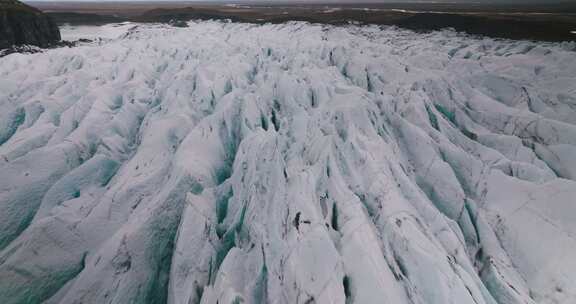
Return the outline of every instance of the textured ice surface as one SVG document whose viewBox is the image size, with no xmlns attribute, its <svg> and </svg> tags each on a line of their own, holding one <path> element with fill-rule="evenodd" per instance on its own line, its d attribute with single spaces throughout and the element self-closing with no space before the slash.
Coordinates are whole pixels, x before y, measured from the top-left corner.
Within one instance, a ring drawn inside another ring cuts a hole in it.
<svg viewBox="0 0 576 304">
<path fill-rule="evenodd" d="M 108 24 L 100 26 L 69 25 L 65 25 L 60 27 L 61 35 L 63 40 L 74 41 L 80 39 L 88 39 L 92 40 L 101 39 L 113 39 L 118 38 L 122 35 L 126 33 L 126 31 L 134 27 L 135 24 L 128 22 L 124 22 L 117 24 Z"/>
<path fill-rule="evenodd" d="M 2 303 L 346 303 L 483 304 L 576 303 L 576 45 L 474 39 L 451 32 L 419 34 L 392 28 L 364 27 L 337 27 L 292 23 L 271 26 L 200 21 L 187 28 L 126 25 L 100 28 L 104 40 L 78 47 L 55 49 L 32 55 L 13 54 L 0 59 L 0 298 Z M 65 37 L 82 38 L 83 29 L 67 28 Z"/>
</svg>

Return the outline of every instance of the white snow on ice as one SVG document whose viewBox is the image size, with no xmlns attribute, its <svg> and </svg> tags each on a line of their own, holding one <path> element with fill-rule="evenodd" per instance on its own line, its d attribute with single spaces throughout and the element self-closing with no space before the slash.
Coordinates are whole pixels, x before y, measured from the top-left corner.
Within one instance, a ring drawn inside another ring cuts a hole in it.
<svg viewBox="0 0 576 304">
<path fill-rule="evenodd" d="M 118 38 L 136 25 L 128 21 L 123 23 L 115 24 L 108 24 L 100 26 L 78 25 L 65 25 L 60 27 L 61 34 L 62 40 L 73 41 L 81 39 L 88 39 L 92 40 L 101 39 L 114 39 Z"/>
<path fill-rule="evenodd" d="M 189 28 L 133 24 L 98 28 L 64 28 L 65 39 L 98 37 L 110 39 L 73 48 L 52 49 L 40 54 L 12 54 L 0 59 L 0 296 L 2 303 L 371 303 L 481 304 L 576 303 L 576 45 L 471 38 L 451 31 L 422 34 L 391 28 L 350 26 L 338 27 L 293 23 L 277 25 L 255 25 L 211 22 L 191 22 Z"/>
</svg>

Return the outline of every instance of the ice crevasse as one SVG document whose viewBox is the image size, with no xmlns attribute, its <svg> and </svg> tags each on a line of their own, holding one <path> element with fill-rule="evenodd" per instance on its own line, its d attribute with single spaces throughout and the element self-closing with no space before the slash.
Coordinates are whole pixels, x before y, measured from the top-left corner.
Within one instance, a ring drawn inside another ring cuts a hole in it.
<svg viewBox="0 0 576 304">
<path fill-rule="evenodd" d="M 480 39 L 448 31 L 422 33 L 372 26 L 329 26 L 294 23 L 259 25 L 207 21 L 190 23 L 188 29 L 157 25 L 132 25 L 121 37 L 29 55 L 13 54 L 0 59 L 0 297 L 2 303 L 166 303 L 183 304 L 296 303 L 529 304 L 576 303 L 576 44 Z"/>
</svg>

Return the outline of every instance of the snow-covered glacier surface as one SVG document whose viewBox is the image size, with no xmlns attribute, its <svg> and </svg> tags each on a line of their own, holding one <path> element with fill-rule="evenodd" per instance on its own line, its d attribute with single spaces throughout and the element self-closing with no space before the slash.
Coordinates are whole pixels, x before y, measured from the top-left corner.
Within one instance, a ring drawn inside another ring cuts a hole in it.
<svg viewBox="0 0 576 304">
<path fill-rule="evenodd" d="M 0 59 L 0 303 L 222 303 L 302 303 L 487 304 L 576 303 L 576 45 L 551 44 L 472 38 L 452 32 L 416 33 L 390 28 L 350 26 L 336 27 L 296 23 L 260 25 L 214 22 L 191 22 L 189 28 L 128 24 L 111 27 L 115 36 L 73 48 L 63 48 L 30 55 L 13 54 Z"/>
</svg>

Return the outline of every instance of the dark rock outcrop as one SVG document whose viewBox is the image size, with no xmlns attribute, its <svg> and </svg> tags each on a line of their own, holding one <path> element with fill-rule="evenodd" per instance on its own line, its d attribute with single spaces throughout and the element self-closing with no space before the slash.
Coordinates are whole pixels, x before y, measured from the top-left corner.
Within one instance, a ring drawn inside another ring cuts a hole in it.
<svg viewBox="0 0 576 304">
<path fill-rule="evenodd" d="M 128 18 L 110 15 L 95 14 L 89 13 L 68 12 L 51 11 L 45 13 L 49 16 L 59 25 L 67 24 L 72 25 L 100 25 L 112 23 L 118 23 L 128 21 Z"/>
<path fill-rule="evenodd" d="M 58 28 L 51 18 L 37 9 L 24 4 L 15 0 L 0 0 L 0 49 L 8 48 L 13 45 L 33 45 L 42 47 L 46 47 L 54 44 L 60 40 L 60 33 Z"/>
</svg>

